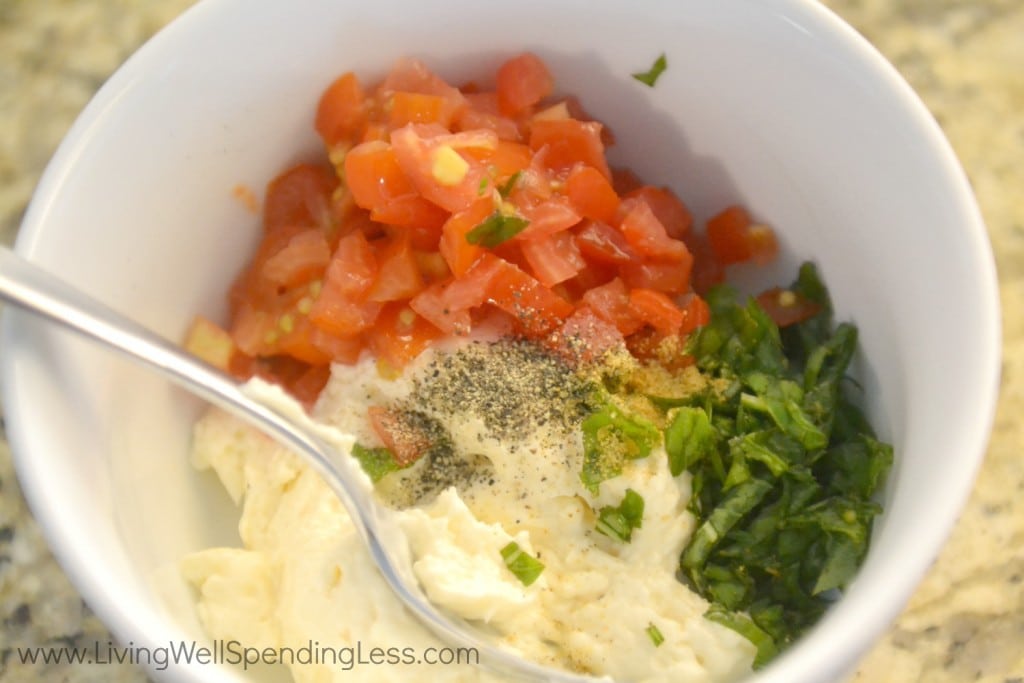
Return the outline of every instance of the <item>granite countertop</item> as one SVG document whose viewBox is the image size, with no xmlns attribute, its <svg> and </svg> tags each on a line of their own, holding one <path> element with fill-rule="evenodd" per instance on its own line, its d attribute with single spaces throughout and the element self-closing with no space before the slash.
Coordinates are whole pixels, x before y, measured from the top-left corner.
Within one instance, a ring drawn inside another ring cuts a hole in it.
<svg viewBox="0 0 1024 683">
<path fill-rule="evenodd" d="M 942 554 L 894 626 L 862 662 L 851 683 L 962 683 L 1024 683 L 1024 434 L 1024 116 L 1024 4 L 1019 0 L 824 0 L 871 41 L 902 71 L 940 122 L 971 178 L 986 219 L 998 266 L 1004 318 L 1003 382 L 992 440 L 972 497 Z M 104 79 L 153 32 L 191 4 L 190 0 L 0 0 L 0 241 L 9 244 L 42 169 L 71 122 Z M 106 643 L 109 635 L 80 599 L 50 554 L 20 494 L 0 422 L 0 683 L 23 681 L 146 681 L 145 675 L 135 667 L 111 665 L 22 665 L 12 653 L 16 646 Z"/>
</svg>

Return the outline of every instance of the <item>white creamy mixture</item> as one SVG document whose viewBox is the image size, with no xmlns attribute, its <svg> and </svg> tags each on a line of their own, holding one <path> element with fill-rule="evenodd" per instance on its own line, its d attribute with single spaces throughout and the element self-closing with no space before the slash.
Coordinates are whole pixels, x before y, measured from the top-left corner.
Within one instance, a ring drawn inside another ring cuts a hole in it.
<svg viewBox="0 0 1024 683">
<path fill-rule="evenodd" d="M 478 414 L 458 410 L 439 417 L 452 436 L 456 450 L 491 461 L 486 476 L 444 489 L 428 503 L 403 509 L 399 517 L 412 542 L 418 577 L 431 600 L 466 618 L 486 622 L 504 645 L 538 662 L 626 681 L 726 682 L 748 675 L 755 648 L 743 637 L 701 617 L 708 605 L 675 578 L 679 555 L 694 525 L 685 509 L 690 492 L 688 476 L 673 478 L 660 447 L 645 459 L 628 461 L 622 476 L 603 482 L 596 498 L 581 484 L 582 436 L 567 435 L 552 424 L 534 426 L 517 440 L 496 439 Z M 182 572 L 199 591 L 198 614 L 209 636 L 261 648 L 303 647 L 312 641 L 326 647 L 413 648 L 417 655 L 442 644 L 402 608 L 377 573 L 341 505 L 318 476 L 282 447 L 230 416 L 212 409 L 195 427 L 193 458 L 198 468 L 213 468 L 242 512 L 238 528 L 245 548 L 211 548 L 184 558 Z M 413 377 L 438 355 L 428 351 L 399 380 L 382 380 L 373 361 L 337 367 L 314 410 L 314 418 L 353 435 L 361 445 L 380 445 L 366 418 L 368 407 L 392 404 L 411 394 Z M 369 681 L 495 681 L 494 675 L 467 665 L 365 664 L 350 670 L 318 664 L 296 664 L 290 667 L 296 682 Z M 595 509 L 620 503 L 627 488 L 637 491 L 645 501 L 643 524 L 626 544 L 595 532 Z M 538 581 L 526 588 L 506 566 L 499 551 L 512 540 L 546 566 Z M 652 624 L 665 638 L 657 647 L 647 631 Z"/>
</svg>

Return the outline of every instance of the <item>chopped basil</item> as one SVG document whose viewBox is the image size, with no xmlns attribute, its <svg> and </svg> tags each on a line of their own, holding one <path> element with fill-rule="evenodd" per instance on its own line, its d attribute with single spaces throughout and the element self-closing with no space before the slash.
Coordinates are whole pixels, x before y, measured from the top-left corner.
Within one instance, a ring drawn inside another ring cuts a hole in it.
<svg viewBox="0 0 1024 683">
<path fill-rule="evenodd" d="M 648 635 L 655 647 L 659 647 L 665 640 L 663 635 L 657 627 L 652 623 L 650 623 L 646 630 L 647 635 Z"/>
<path fill-rule="evenodd" d="M 650 87 L 654 87 L 658 79 L 667 68 L 667 60 L 666 56 L 663 52 L 655 61 L 647 72 L 640 72 L 631 74 L 633 78 Z"/>
<path fill-rule="evenodd" d="M 589 415 L 582 423 L 584 450 L 584 460 L 581 479 L 588 490 L 596 496 L 601 482 L 620 475 L 625 461 L 647 457 L 662 438 L 656 427 L 646 420 L 637 416 L 628 416 L 608 400 L 603 400 L 599 409 Z"/>
<path fill-rule="evenodd" d="M 778 651 L 774 639 L 762 629 L 747 615 L 724 610 L 720 607 L 712 605 L 704 616 L 709 620 L 727 627 L 743 636 L 753 643 L 757 649 L 753 665 L 756 670 L 761 667 L 777 655 Z"/>
<path fill-rule="evenodd" d="M 644 498 L 632 489 L 627 489 L 623 499 L 618 506 L 604 506 L 599 512 L 596 530 L 600 533 L 624 542 L 630 542 L 633 529 L 641 528 L 644 509 Z"/>
<path fill-rule="evenodd" d="M 352 455 L 359 461 L 362 468 L 375 484 L 388 474 L 401 469 L 390 450 L 386 448 L 368 448 L 357 443 L 352 446 Z"/>
<path fill-rule="evenodd" d="M 483 222 L 469 231 L 465 236 L 468 243 L 492 248 L 512 238 L 524 230 L 530 224 L 527 220 L 517 216 L 506 215 L 497 210 Z"/>
<path fill-rule="evenodd" d="M 821 306 L 818 314 L 781 331 L 753 299 L 743 302 L 727 287 L 708 292 L 711 321 L 692 335 L 686 345 L 703 374 L 732 388 L 728 391 L 690 401 L 661 401 L 668 425 L 663 436 L 672 474 L 691 473 L 691 510 L 699 524 L 680 556 L 681 576 L 713 606 L 705 616 L 744 635 L 758 647 L 755 669 L 762 666 L 814 624 L 840 590 L 850 582 L 867 551 L 872 522 L 880 508 L 872 501 L 893 461 L 892 446 L 876 440 L 866 419 L 846 392 L 857 387 L 845 377 L 856 349 L 857 331 L 851 324 L 834 325 L 828 293 L 812 264 L 804 264 L 791 290 Z"/>
<path fill-rule="evenodd" d="M 544 564 L 524 551 L 514 542 L 509 542 L 500 552 L 505 564 L 524 586 L 529 586 L 534 583 L 544 570 Z"/>
</svg>

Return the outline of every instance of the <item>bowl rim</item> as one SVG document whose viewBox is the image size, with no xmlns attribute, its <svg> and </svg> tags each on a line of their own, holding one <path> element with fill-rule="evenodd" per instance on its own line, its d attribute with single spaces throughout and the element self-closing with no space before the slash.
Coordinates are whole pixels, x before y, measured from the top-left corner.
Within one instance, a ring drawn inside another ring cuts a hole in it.
<svg viewBox="0 0 1024 683">
<path fill-rule="evenodd" d="M 976 331 L 985 349 L 984 372 L 977 377 L 973 392 L 984 401 L 975 405 L 964 442 L 973 444 L 976 450 L 956 464 L 963 483 L 944 509 L 945 515 L 923 529 L 915 544 L 928 550 L 878 590 L 876 601 L 858 614 L 864 626 L 847 637 L 842 649 L 857 652 L 852 664 L 834 661 L 829 647 L 802 648 L 801 664 L 786 654 L 747 680 L 751 683 L 792 683 L 796 681 L 830 680 L 850 671 L 899 614 L 943 546 L 974 487 L 974 482 L 984 458 L 998 400 L 1001 356 L 1001 318 L 995 262 L 984 221 L 966 173 L 943 131 L 919 96 L 879 50 L 827 6 L 806 0 L 760 0 L 759 4 L 807 27 L 836 45 L 836 49 L 858 61 L 899 108 L 898 114 L 912 120 L 916 132 L 942 162 L 940 173 L 966 219 L 963 229 L 970 242 L 970 252 L 963 255 L 985 296 L 977 304 L 985 327 Z M 110 598 L 110 590 L 102 581 L 102 570 L 75 550 L 74 529 L 64 526 L 58 514 L 46 504 L 44 474 L 32 466 L 32 436 L 24 426 L 32 409 L 23 399 L 16 360 L 18 319 L 28 314 L 6 308 L 0 320 L 0 347 L 9 350 L 0 357 L 0 391 L 8 418 L 6 424 L 15 469 L 26 501 L 57 561 L 102 622 L 122 641 L 148 639 L 152 642 L 166 642 L 166 633 L 154 635 L 152 617 Z M 98 90 L 67 132 L 39 181 L 17 236 L 15 251 L 30 260 L 38 247 L 50 206 L 71 174 L 75 158 L 88 146 L 93 129 L 104 125 L 105 115 L 126 88 L 173 44 L 174 39 L 210 14 L 245 0 L 203 0 L 185 10 L 131 55 Z M 219 678 L 214 666 L 202 672 L 203 681 Z M 823 644 L 812 631 L 802 640 Z M 173 622 L 164 622 L 165 629 L 173 628 Z"/>
</svg>

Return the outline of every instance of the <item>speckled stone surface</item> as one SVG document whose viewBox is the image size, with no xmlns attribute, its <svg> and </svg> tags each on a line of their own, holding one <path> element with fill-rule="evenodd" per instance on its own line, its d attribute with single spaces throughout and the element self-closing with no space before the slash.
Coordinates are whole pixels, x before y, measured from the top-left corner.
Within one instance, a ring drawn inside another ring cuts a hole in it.
<svg viewBox="0 0 1024 683">
<path fill-rule="evenodd" d="M 994 434 L 972 498 L 943 553 L 895 625 L 863 661 L 850 683 L 1024 683 L 1024 114 L 1024 0 L 824 0 L 882 51 L 914 86 L 943 127 L 972 180 L 985 216 L 998 263 L 1004 320 L 1003 381 Z M 10 243 L 40 173 L 70 123 L 105 78 L 152 33 L 191 4 L 193 0 L 0 0 L 0 242 Z M 24 665 L 17 659 L 16 646 L 105 643 L 110 636 L 86 607 L 51 556 L 19 492 L 5 439 L 0 438 L 0 683 L 27 681 L 93 682 L 146 681 L 145 675 L 135 667 L 110 665 Z"/>
</svg>

